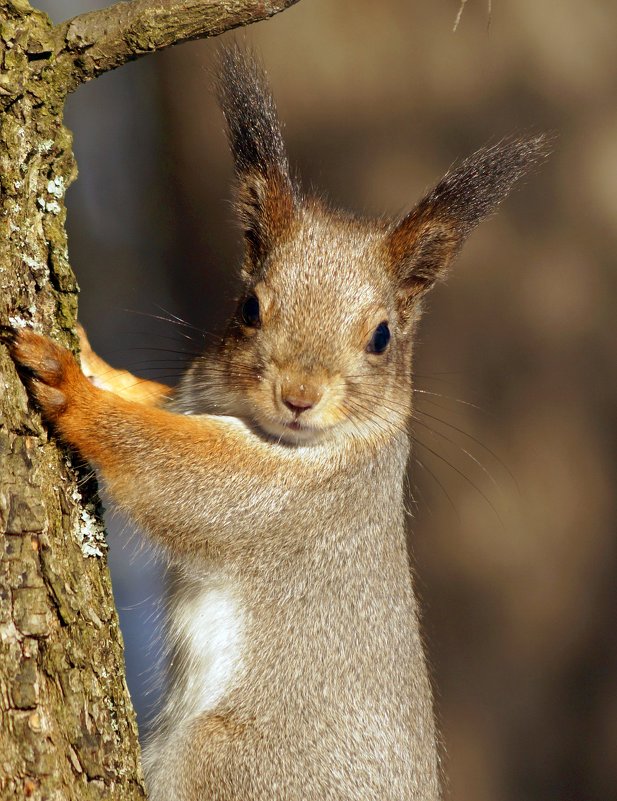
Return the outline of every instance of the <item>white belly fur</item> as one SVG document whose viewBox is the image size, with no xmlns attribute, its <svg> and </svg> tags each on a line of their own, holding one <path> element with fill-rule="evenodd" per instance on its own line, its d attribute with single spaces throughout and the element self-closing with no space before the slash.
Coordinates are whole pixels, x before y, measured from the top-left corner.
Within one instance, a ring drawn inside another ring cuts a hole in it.
<svg viewBox="0 0 617 801">
<path fill-rule="evenodd" d="M 183 602 L 176 611 L 176 631 L 186 664 L 181 666 L 184 670 L 184 697 L 179 701 L 190 716 L 213 710 L 224 695 L 241 660 L 243 633 L 243 618 L 238 599 L 234 596 L 232 588 L 222 583 L 209 583 L 209 586 Z"/>
<path fill-rule="evenodd" d="M 173 657 L 169 672 L 169 682 L 166 702 L 162 715 L 164 725 L 171 724 L 175 728 L 199 715 L 213 710 L 224 697 L 241 664 L 245 630 L 245 615 L 239 598 L 228 578 L 219 575 L 193 579 L 177 587 L 172 599 L 168 630 Z"/>
<path fill-rule="evenodd" d="M 152 795 L 152 801 L 169 801 L 176 796 L 174 788 L 177 781 L 178 754 L 184 747 L 191 722 L 204 713 L 212 712 L 225 697 L 242 665 L 246 626 L 246 614 L 239 596 L 229 579 L 220 575 L 193 578 L 179 584 L 172 595 L 168 631 L 174 657 L 170 666 L 166 701 L 144 750 L 144 765 L 150 789 L 157 788 L 162 792 Z"/>
</svg>

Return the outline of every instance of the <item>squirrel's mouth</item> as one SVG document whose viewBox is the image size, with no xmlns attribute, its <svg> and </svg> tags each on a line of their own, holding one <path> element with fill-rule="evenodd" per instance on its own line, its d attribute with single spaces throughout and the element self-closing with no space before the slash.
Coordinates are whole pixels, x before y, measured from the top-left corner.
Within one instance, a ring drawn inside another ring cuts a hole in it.
<svg viewBox="0 0 617 801">
<path fill-rule="evenodd" d="M 323 427 L 314 423 L 307 422 L 298 419 L 286 420 L 266 415 L 259 415 L 254 418 L 260 427 L 267 435 L 280 441 L 285 441 L 296 445 L 307 444 L 312 444 L 320 441 L 325 434 L 330 430 L 329 426 Z"/>
<path fill-rule="evenodd" d="M 337 408 L 329 397 L 313 408 L 299 410 L 287 408 L 281 403 L 277 403 L 273 393 L 269 391 L 270 385 L 264 386 L 264 382 L 245 399 L 249 401 L 245 408 L 247 414 L 267 436 L 279 441 L 297 445 L 305 445 L 316 444 L 331 436 L 332 432 L 345 417 L 337 413 Z"/>
<path fill-rule="evenodd" d="M 321 426 L 312 424 L 312 425 L 300 419 L 294 418 L 296 419 L 280 421 L 280 423 L 285 430 L 289 432 L 293 432 L 294 440 L 301 440 L 299 441 L 310 440 L 319 436 L 322 431 Z"/>
</svg>

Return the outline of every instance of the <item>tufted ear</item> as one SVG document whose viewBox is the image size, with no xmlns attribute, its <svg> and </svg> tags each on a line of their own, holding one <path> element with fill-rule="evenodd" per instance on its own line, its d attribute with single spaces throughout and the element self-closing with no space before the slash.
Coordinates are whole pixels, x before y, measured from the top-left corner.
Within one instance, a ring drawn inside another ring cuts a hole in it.
<svg viewBox="0 0 617 801">
<path fill-rule="evenodd" d="M 245 236 L 249 265 L 257 266 L 277 239 L 285 234 L 294 217 L 297 199 L 289 173 L 289 167 L 275 104 L 263 71 L 251 55 L 234 46 L 220 52 L 220 70 L 218 84 L 218 96 L 226 122 L 228 137 L 234 160 L 238 182 L 237 205 Z"/>
<path fill-rule="evenodd" d="M 443 277 L 469 234 L 478 223 L 493 212 L 510 191 L 516 181 L 549 154 L 549 140 L 544 134 L 528 138 L 508 139 L 490 147 L 479 150 L 446 175 L 428 195 L 405 217 L 391 229 L 386 238 L 388 256 L 404 299 L 408 300 L 424 293 Z"/>
</svg>

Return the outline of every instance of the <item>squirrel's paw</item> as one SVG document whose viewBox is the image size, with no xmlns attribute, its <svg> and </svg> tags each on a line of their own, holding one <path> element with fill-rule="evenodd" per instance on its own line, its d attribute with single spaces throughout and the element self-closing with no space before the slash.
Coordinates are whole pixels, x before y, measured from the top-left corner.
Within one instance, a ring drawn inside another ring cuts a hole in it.
<svg viewBox="0 0 617 801">
<path fill-rule="evenodd" d="M 50 422 L 55 423 L 66 410 L 70 400 L 78 390 L 81 382 L 87 383 L 71 353 L 47 337 L 38 334 L 30 329 L 2 327 L 2 338 L 8 345 L 10 353 L 18 368 L 30 395 L 40 408 L 44 417 Z"/>
</svg>

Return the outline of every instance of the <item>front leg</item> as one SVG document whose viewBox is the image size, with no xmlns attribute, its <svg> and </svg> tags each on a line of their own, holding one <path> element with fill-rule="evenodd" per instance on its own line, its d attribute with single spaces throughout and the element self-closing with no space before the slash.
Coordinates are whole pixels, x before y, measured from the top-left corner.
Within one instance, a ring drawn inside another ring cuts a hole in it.
<svg viewBox="0 0 617 801">
<path fill-rule="evenodd" d="M 27 329 L 11 331 L 8 338 L 12 355 L 45 419 L 63 440 L 78 451 L 98 468 L 114 499 L 158 541 L 175 551 L 194 552 L 211 547 L 240 546 L 249 541 L 256 528 L 266 527 L 289 500 L 295 476 L 284 448 L 276 448 L 263 442 L 237 421 L 211 416 L 186 416 L 132 402 L 95 386 L 84 376 L 72 354 L 49 339 Z"/>
</svg>

